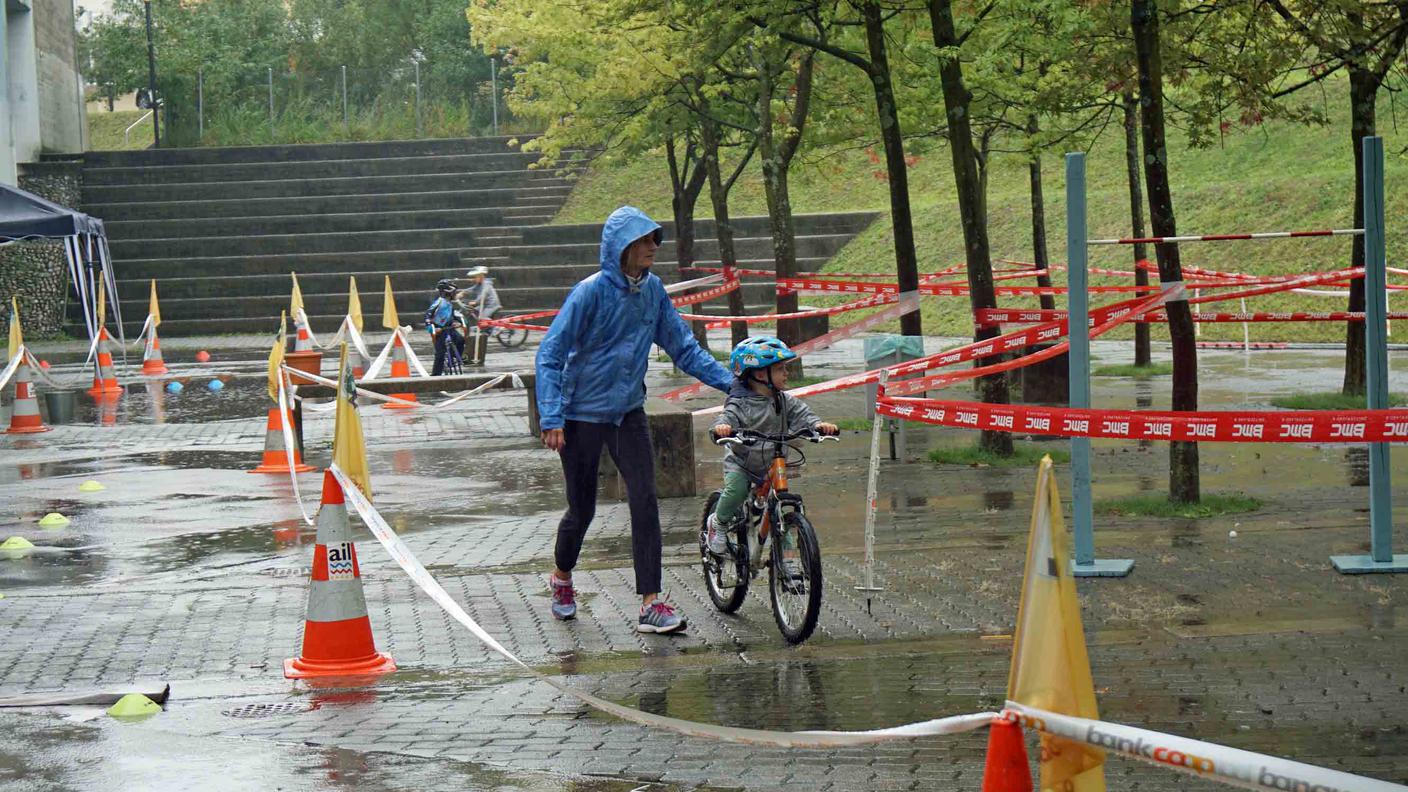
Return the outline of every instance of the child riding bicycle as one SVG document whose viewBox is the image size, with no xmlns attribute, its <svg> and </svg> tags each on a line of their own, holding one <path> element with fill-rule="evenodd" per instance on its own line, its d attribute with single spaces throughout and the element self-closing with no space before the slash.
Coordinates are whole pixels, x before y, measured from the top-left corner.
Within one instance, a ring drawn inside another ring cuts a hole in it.
<svg viewBox="0 0 1408 792">
<path fill-rule="evenodd" d="M 716 437 L 729 437 L 739 430 L 778 435 L 809 429 L 823 435 L 836 435 L 839 429 L 834 424 L 822 422 L 805 402 L 784 392 L 787 381 L 786 363 L 798 357 L 783 341 L 771 336 L 752 336 L 741 341 L 731 353 L 729 367 L 735 378 L 722 412 L 709 430 Z M 722 556 L 729 552 L 727 535 L 744 513 L 742 508 L 751 489 L 765 479 L 774 455 L 765 447 L 731 445 L 723 458 L 724 486 L 715 511 L 708 519 L 706 544 L 711 553 Z M 795 548 L 784 546 L 784 561 L 790 575 L 797 563 Z M 795 542 L 795 538 L 787 534 L 784 541 Z"/>
<path fill-rule="evenodd" d="M 456 309 L 454 301 L 457 289 L 453 281 L 443 278 L 436 284 L 437 296 L 423 316 L 427 331 L 432 335 L 435 351 L 434 365 L 432 375 L 439 376 L 445 372 L 447 358 L 452 346 L 457 358 L 462 358 L 465 342 L 462 332 L 464 325 L 464 318 Z"/>
</svg>

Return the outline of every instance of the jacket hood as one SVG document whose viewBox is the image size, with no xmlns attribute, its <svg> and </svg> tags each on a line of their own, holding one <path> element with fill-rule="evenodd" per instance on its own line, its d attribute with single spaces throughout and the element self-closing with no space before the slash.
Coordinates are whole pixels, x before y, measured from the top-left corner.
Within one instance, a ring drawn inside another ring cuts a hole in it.
<svg viewBox="0 0 1408 792">
<path fill-rule="evenodd" d="M 625 288 L 627 284 L 620 262 L 622 253 L 631 243 L 647 235 L 654 234 L 658 245 L 663 239 L 660 225 L 639 209 L 631 206 L 622 206 L 613 212 L 607 219 L 603 227 L 600 254 L 600 269 L 616 285 Z"/>
</svg>

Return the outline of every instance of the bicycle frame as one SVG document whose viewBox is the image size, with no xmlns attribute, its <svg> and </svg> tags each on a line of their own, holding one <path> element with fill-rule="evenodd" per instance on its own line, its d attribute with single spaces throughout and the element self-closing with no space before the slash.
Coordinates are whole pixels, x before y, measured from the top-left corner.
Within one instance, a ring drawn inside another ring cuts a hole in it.
<svg viewBox="0 0 1408 792">
<path fill-rule="evenodd" d="M 775 495 L 779 493 L 786 493 L 788 489 L 785 455 L 782 444 L 778 444 L 779 448 L 775 451 L 775 455 L 771 464 L 768 477 L 754 491 L 755 496 L 766 504 L 762 515 L 762 519 L 758 534 L 759 544 L 765 542 L 770 532 L 773 513 L 776 509 L 777 500 Z"/>
</svg>

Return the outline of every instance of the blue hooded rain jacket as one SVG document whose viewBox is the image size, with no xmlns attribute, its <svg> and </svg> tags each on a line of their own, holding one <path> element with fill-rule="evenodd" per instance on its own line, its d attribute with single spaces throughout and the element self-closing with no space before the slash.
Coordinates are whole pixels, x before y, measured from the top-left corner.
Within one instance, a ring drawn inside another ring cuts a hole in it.
<svg viewBox="0 0 1408 792">
<path fill-rule="evenodd" d="M 733 382 L 731 374 L 701 347 L 667 295 L 660 279 L 648 271 L 638 285 L 632 285 L 621 270 L 621 254 L 632 242 L 650 234 L 659 234 L 662 227 L 639 209 L 625 205 L 612 213 L 604 225 L 600 253 L 600 271 L 579 282 L 571 291 L 538 350 L 536 360 L 536 390 L 542 430 L 562 429 L 566 420 L 619 425 L 626 414 L 643 406 L 645 398 L 644 379 L 652 344 L 661 346 L 684 372 L 725 393 Z"/>
</svg>

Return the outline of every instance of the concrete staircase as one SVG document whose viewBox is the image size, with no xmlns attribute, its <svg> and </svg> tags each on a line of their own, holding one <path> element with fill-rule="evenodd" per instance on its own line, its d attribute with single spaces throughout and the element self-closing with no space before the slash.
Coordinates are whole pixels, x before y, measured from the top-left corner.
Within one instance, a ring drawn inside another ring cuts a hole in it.
<svg viewBox="0 0 1408 792">
<path fill-rule="evenodd" d="M 273 331 L 290 294 L 290 272 L 297 272 L 314 331 L 331 333 L 345 313 L 348 276 L 356 276 L 364 312 L 373 323 L 382 310 L 383 275 L 390 275 L 403 322 L 419 318 L 438 279 L 459 276 L 474 262 L 489 266 L 510 313 L 556 308 L 574 283 L 597 269 L 600 224 L 548 226 L 573 184 L 559 171 L 529 169 L 536 156 L 508 148 L 508 138 L 468 139 L 88 153 L 84 165 L 83 210 L 106 221 L 126 331 L 136 333 L 145 317 L 150 279 L 157 278 L 166 336 Z M 799 263 L 804 270 L 815 270 L 875 218 L 873 212 L 797 217 Z M 740 265 L 772 267 L 766 217 L 736 220 Z M 698 223 L 697 259 L 717 260 L 711 220 Z M 669 242 L 660 251 L 655 271 L 669 282 L 679 277 Z M 759 306 L 771 304 L 771 286 L 757 282 L 747 287 L 747 302 Z M 82 335 L 79 308 L 70 305 L 69 331 Z"/>
</svg>

